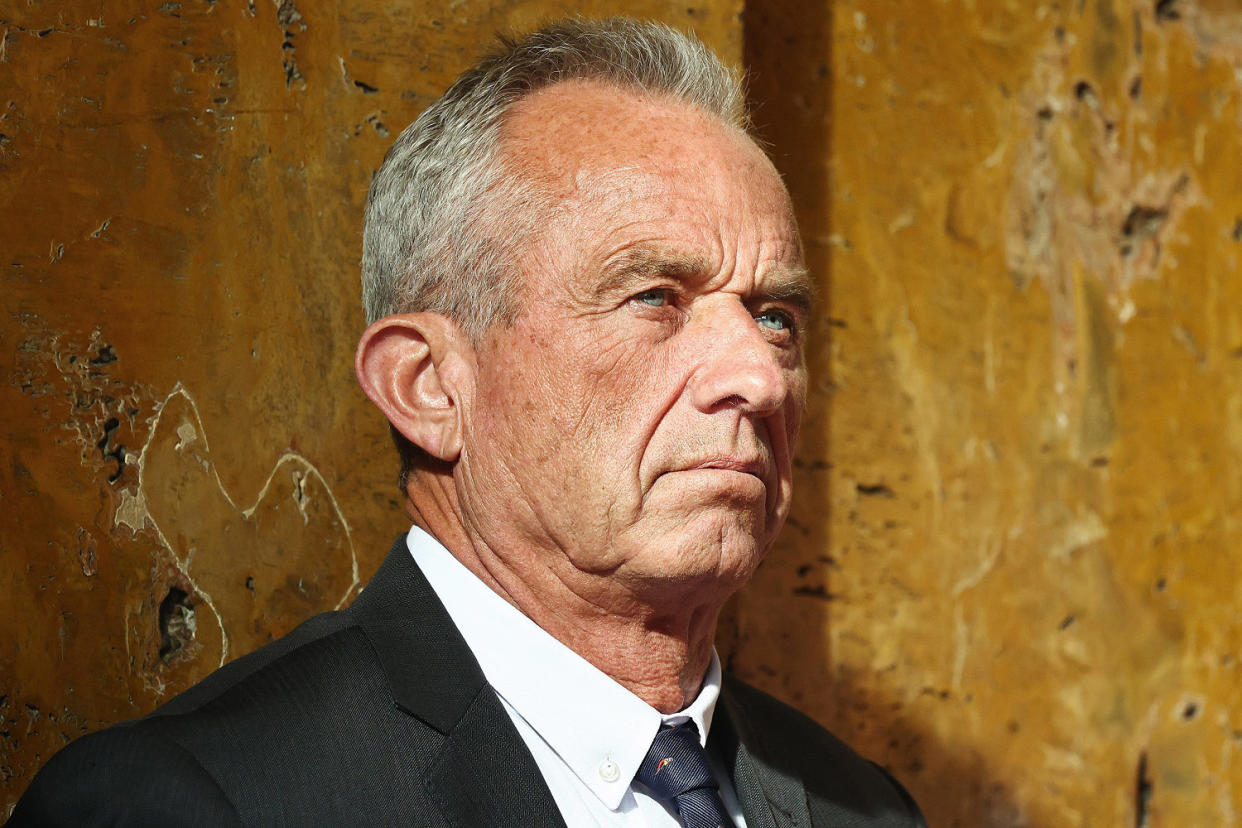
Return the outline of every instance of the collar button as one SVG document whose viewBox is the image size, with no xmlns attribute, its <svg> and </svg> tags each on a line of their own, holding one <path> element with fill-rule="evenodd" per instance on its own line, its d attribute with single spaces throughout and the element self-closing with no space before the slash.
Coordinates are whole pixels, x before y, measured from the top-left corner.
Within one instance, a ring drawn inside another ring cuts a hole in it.
<svg viewBox="0 0 1242 828">
<path fill-rule="evenodd" d="M 620 768 L 612 759 L 607 759 L 599 765 L 598 772 L 601 779 L 606 782 L 616 782 L 620 775 Z"/>
</svg>

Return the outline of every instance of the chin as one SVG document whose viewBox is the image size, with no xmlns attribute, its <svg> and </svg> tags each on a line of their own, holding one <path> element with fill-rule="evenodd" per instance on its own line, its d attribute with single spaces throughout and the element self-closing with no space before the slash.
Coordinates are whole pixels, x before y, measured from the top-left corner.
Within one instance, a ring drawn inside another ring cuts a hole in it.
<svg viewBox="0 0 1242 828">
<path fill-rule="evenodd" d="M 748 581 L 770 545 L 750 513 L 741 514 L 728 510 L 704 510 L 683 523 L 671 536 L 663 539 L 661 556 L 666 564 L 669 579 L 697 582 L 699 589 L 713 582 L 731 593 Z"/>
</svg>

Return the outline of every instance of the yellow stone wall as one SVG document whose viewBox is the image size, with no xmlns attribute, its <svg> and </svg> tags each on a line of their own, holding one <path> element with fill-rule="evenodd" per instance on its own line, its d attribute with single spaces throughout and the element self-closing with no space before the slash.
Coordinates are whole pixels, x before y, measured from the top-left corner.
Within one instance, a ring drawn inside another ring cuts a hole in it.
<svg viewBox="0 0 1242 828">
<path fill-rule="evenodd" d="M 1236 824 L 1242 805 L 1242 562 L 1242 463 L 1242 7 L 1234 0 L 1012 0 L 855 0 L 834 3 L 750 2 L 745 42 L 761 121 L 801 209 L 804 236 L 827 303 L 813 356 L 814 390 L 801 453 L 799 501 L 781 547 L 733 609 L 727 639 L 734 669 L 800 706 L 893 770 L 914 791 L 934 826 L 1224 826 Z"/>
<path fill-rule="evenodd" d="M 460 0 L 437 2 L 297 0 L 0 0 L 0 429 L 7 438 L 0 448 L 0 822 L 43 761 L 73 737 L 148 711 L 224 662 L 353 597 L 407 523 L 397 498 L 395 457 L 382 416 L 361 396 L 352 375 L 352 351 L 364 324 L 358 298 L 361 216 L 369 179 L 392 139 L 504 30 L 523 31 L 567 13 L 639 15 L 695 30 L 728 59 L 742 59 L 741 0 L 672 3 L 661 0 Z"/>
<path fill-rule="evenodd" d="M 798 2 L 729 2 L 330 2 L 323 0 L 0 3 L 0 425 L 6 435 L 0 470 L 0 815 L 50 753 L 74 736 L 146 711 L 228 659 L 353 596 L 403 525 L 384 423 L 354 387 L 349 359 L 361 322 L 356 288 L 361 208 L 370 174 L 395 133 L 449 83 L 497 29 L 522 29 L 571 10 L 653 16 L 697 31 L 727 58 L 749 64 L 758 120 L 796 200 L 824 304 L 812 347 L 813 390 L 802 444 L 796 510 L 779 548 L 725 617 L 720 650 L 733 669 L 821 720 L 906 782 L 936 826 L 1210 826 L 1234 824 L 1242 796 L 1238 568 L 1242 386 L 1242 109 L 1242 9 L 1229 0 L 965 0 Z"/>
</svg>

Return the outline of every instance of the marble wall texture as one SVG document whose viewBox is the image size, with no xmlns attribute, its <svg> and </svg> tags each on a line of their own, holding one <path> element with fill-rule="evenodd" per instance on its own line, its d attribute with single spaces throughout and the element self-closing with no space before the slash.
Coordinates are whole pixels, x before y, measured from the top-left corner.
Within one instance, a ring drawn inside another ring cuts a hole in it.
<svg viewBox="0 0 1242 828">
<path fill-rule="evenodd" d="M 147 711 L 228 659 L 261 645 L 315 611 L 348 603 L 404 525 L 386 427 L 355 386 L 349 363 L 362 318 L 355 295 L 365 186 L 389 142 L 501 29 L 525 29 L 566 12 L 639 14 L 694 29 L 728 59 L 748 64 L 757 122 L 792 190 L 823 303 L 811 344 L 812 392 L 801 449 L 796 509 L 779 547 L 725 614 L 719 649 L 733 670 L 817 718 L 903 779 L 936 826 L 1229 826 L 1242 806 L 1242 622 L 1237 510 L 1242 498 L 1242 8 L 1233 0 L 853 0 L 668 2 L 217 0 L 0 3 L 0 478 L 0 817 L 48 756 L 72 737 Z"/>
<path fill-rule="evenodd" d="M 746 47 L 760 119 L 801 209 L 804 237 L 827 303 L 813 355 L 814 388 L 802 446 L 798 503 L 781 547 L 735 606 L 734 668 L 828 724 L 907 782 L 937 826 L 1224 826 L 1238 824 L 1242 803 L 1242 521 L 1242 6 L 1234 0 L 927 0 L 849 0 L 830 4 L 747 3 Z"/>
<path fill-rule="evenodd" d="M 247 0 L 0 0 L 0 432 L 0 705 L 0 820 L 50 754 L 77 735 L 144 713 L 228 660 L 280 635 L 314 612 L 346 604 L 378 565 L 397 533 L 407 527 L 396 485 L 397 465 L 385 422 L 355 386 L 351 353 L 364 324 L 357 288 L 362 210 L 370 177 L 394 137 L 504 30 L 523 31 L 574 11 L 598 16 L 626 12 L 693 29 L 734 63 L 742 58 L 741 0 L 696 3 L 541 0 L 426 2 Z"/>
</svg>

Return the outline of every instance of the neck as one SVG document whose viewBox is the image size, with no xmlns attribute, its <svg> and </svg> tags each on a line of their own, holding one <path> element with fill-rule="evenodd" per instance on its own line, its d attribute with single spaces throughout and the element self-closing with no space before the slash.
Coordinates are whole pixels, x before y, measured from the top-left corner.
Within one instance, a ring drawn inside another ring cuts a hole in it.
<svg viewBox="0 0 1242 828">
<path fill-rule="evenodd" d="M 698 694 L 711 659 L 715 630 L 720 609 L 732 590 L 713 588 L 714 584 L 696 581 L 671 589 L 667 583 L 652 591 L 625 588 L 612 574 L 585 573 L 553 565 L 555 558 L 510 542 L 490 544 L 462 520 L 451 476 L 422 471 L 410 481 L 407 511 L 415 523 L 435 537 L 482 582 L 558 640 L 661 713 L 674 713 L 689 705 Z"/>
</svg>

